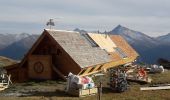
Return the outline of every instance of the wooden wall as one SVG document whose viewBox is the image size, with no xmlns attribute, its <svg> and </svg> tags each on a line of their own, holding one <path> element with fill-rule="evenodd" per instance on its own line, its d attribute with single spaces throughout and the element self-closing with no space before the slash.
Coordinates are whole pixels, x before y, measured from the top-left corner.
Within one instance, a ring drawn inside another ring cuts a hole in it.
<svg viewBox="0 0 170 100">
<path fill-rule="evenodd" d="M 52 79 L 52 71 L 51 64 L 52 66 L 51 60 L 51 56 L 49 55 L 31 55 L 30 57 L 29 55 L 28 62 L 28 77 L 31 79 Z"/>
<path fill-rule="evenodd" d="M 23 68 L 19 67 L 19 65 L 20 63 L 12 65 L 5 67 L 6 71 L 7 69 L 7 74 L 10 75 L 11 75 L 11 79 L 13 83 L 27 81 L 28 79 L 28 78 L 27 74 L 28 76 L 27 71 L 27 67 Z"/>
</svg>

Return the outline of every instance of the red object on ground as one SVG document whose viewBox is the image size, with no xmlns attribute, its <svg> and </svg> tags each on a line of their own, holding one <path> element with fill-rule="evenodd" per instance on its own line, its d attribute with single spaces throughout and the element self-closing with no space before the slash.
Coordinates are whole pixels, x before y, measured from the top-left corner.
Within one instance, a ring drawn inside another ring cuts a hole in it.
<svg viewBox="0 0 170 100">
<path fill-rule="evenodd" d="M 138 72 L 139 76 L 142 77 L 146 77 L 147 75 L 146 70 L 145 72 L 144 68 L 140 68 Z"/>
<path fill-rule="evenodd" d="M 90 80 L 88 80 L 90 79 L 86 77 L 82 77 L 81 83 L 84 84 L 88 84 Z"/>
</svg>

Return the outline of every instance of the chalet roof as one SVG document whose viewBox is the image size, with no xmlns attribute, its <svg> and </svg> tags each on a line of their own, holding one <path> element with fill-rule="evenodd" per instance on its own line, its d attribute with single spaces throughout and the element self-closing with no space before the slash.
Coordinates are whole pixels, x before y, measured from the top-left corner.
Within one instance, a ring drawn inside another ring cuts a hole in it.
<svg viewBox="0 0 170 100">
<path fill-rule="evenodd" d="M 71 57 L 81 68 L 83 68 L 99 64 L 106 63 L 111 61 L 111 57 L 109 56 L 107 52 L 99 47 L 94 47 L 89 43 L 88 43 L 86 39 L 83 35 L 78 32 L 70 31 L 53 30 L 46 30 L 60 45 Z"/>
</svg>

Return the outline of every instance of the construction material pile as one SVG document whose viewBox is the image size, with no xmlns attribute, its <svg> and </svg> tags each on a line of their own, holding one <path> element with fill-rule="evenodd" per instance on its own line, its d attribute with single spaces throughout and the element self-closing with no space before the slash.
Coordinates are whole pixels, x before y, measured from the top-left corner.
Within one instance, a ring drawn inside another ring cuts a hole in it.
<svg viewBox="0 0 170 100">
<path fill-rule="evenodd" d="M 134 68 L 132 72 L 128 73 L 127 74 L 127 80 L 130 81 L 138 82 L 143 83 L 151 83 L 152 79 L 149 77 L 145 68 L 140 66 L 138 66 Z"/>
<path fill-rule="evenodd" d="M 85 76 L 80 77 L 80 76 L 75 75 L 71 73 L 70 72 L 68 76 L 67 83 L 66 92 L 70 94 L 78 96 L 83 95 L 84 95 L 83 92 L 83 90 L 88 90 L 88 92 L 89 90 L 88 95 L 92 93 L 97 93 L 97 88 L 95 86 L 94 82 L 91 77 Z M 95 87 L 95 91 L 92 91 L 94 89 Z M 91 92 L 90 91 L 91 88 Z M 81 95 L 80 93 L 81 91 Z"/>
<path fill-rule="evenodd" d="M 125 71 L 124 71 L 120 69 L 110 69 L 110 84 L 109 84 L 111 88 L 112 89 L 118 92 L 122 92 L 126 91 L 128 86 L 126 78 L 126 74 Z"/>
<path fill-rule="evenodd" d="M 80 77 L 80 76 L 75 75 L 71 73 L 69 73 L 67 81 L 67 87 L 66 91 L 68 91 L 70 89 L 86 89 L 93 88 L 95 86 L 93 81 L 92 78 L 91 78 L 87 76 Z"/>
</svg>

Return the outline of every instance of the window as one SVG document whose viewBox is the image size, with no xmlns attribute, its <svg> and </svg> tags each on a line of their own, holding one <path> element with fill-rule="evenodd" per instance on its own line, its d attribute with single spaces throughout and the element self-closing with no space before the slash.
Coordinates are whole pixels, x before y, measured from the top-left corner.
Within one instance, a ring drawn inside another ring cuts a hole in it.
<svg viewBox="0 0 170 100">
<path fill-rule="evenodd" d="M 92 47 L 99 47 L 97 43 L 87 34 L 83 34 L 81 35 L 85 37 L 85 38 L 89 43 L 89 45 L 90 43 Z"/>
<path fill-rule="evenodd" d="M 118 54 L 122 57 L 120 58 L 127 58 L 127 55 L 123 52 L 121 48 L 117 47 L 115 48 L 113 49 L 115 49 L 117 53 L 120 53 Z"/>
</svg>

